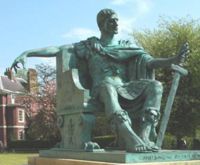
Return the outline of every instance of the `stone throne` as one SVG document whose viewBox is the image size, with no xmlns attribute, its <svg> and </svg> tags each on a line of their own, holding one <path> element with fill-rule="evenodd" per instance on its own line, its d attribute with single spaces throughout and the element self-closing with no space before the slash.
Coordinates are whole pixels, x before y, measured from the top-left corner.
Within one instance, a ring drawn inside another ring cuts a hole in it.
<svg viewBox="0 0 200 165">
<path fill-rule="evenodd" d="M 82 65 L 85 61 L 78 60 L 75 56 L 73 45 L 66 45 L 62 50 L 56 58 L 57 72 L 57 122 L 60 129 L 61 135 L 61 141 L 58 148 L 62 148 L 72 150 L 81 150 L 92 151 L 99 148 L 98 144 L 91 142 L 91 134 L 92 129 L 95 124 L 95 116 L 94 114 L 95 108 L 89 103 L 90 99 L 89 93 L 90 79 L 86 70 L 87 65 Z"/>
</svg>

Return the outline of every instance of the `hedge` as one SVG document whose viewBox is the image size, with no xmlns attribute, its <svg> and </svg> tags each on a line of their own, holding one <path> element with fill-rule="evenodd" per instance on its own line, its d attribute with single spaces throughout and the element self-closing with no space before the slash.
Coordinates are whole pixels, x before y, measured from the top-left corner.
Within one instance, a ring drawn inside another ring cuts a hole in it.
<svg viewBox="0 0 200 165">
<path fill-rule="evenodd" d="M 43 141 L 37 140 L 33 141 L 27 140 L 17 140 L 15 141 L 9 141 L 8 144 L 8 149 L 37 149 L 35 150 L 39 149 L 43 149 L 50 148 L 54 146 L 55 146 L 56 142 L 48 141 Z"/>
</svg>

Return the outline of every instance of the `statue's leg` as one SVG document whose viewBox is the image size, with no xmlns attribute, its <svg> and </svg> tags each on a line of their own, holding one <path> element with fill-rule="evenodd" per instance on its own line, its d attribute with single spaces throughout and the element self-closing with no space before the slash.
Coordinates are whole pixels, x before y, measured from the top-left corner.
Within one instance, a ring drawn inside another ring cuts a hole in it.
<svg viewBox="0 0 200 165">
<path fill-rule="evenodd" d="M 139 135 L 144 142 L 150 146 L 154 148 L 155 148 L 155 143 L 153 142 L 157 136 L 156 133 L 155 129 L 158 122 L 160 107 L 162 95 L 163 90 L 162 85 L 159 81 L 152 80 L 147 86 L 144 92 L 145 101 L 143 106 L 143 110 L 142 123 L 140 126 L 140 128 Z"/>
<path fill-rule="evenodd" d="M 100 101 L 104 104 L 105 108 L 106 115 L 110 120 L 112 128 L 121 136 L 125 143 L 126 149 L 127 151 L 132 152 L 143 152 L 148 150 L 147 146 L 145 144 L 139 137 L 132 129 L 131 125 L 131 121 L 126 111 L 123 110 L 120 105 L 118 99 L 118 95 L 116 89 L 112 85 L 108 84 L 105 84 L 100 87 L 100 92 L 99 97 Z"/>
</svg>

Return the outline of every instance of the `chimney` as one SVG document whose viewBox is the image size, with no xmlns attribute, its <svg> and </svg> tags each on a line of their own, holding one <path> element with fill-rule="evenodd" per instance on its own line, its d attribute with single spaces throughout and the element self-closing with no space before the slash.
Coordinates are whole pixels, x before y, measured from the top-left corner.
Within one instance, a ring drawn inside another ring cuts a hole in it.
<svg viewBox="0 0 200 165">
<path fill-rule="evenodd" d="M 14 80 L 14 73 L 13 73 L 11 68 L 7 68 L 4 74 L 4 75 L 8 75 L 7 76 L 10 80 Z"/>
<path fill-rule="evenodd" d="M 32 94 L 37 94 L 38 92 L 38 86 L 37 73 L 35 69 L 30 69 L 32 68 L 28 69 L 28 73 L 27 74 L 28 77 L 27 82 L 28 80 L 27 88 L 28 92 Z"/>
</svg>

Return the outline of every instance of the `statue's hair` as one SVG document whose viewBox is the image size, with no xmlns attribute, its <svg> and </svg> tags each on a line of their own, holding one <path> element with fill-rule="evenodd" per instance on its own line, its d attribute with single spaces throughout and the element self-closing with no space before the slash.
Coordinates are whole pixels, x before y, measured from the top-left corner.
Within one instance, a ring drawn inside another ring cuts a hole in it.
<svg viewBox="0 0 200 165">
<path fill-rule="evenodd" d="M 100 11 L 97 15 L 97 23 L 100 30 L 101 30 L 102 27 L 104 23 L 107 18 L 114 14 L 116 14 L 114 10 L 110 9 L 104 9 L 100 10 Z"/>
</svg>

